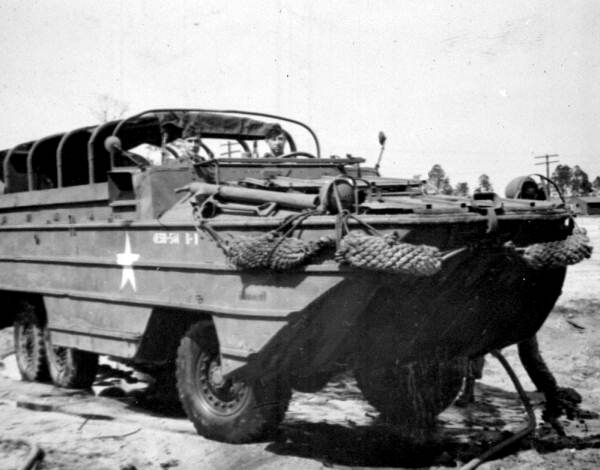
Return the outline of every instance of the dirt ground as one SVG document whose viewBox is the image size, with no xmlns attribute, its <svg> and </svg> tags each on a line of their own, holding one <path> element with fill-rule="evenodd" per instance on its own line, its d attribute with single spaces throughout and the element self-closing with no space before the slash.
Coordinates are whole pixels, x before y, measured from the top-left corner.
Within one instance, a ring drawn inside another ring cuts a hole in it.
<svg viewBox="0 0 600 470">
<path fill-rule="evenodd" d="M 323 468 L 456 468 L 525 424 L 525 414 L 508 377 L 496 360 L 489 356 L 483 378 L 476 387 L 476 403 L 465 408 L 451 407 L 440 416 L 439 440 L 426 448 L 414 449 L 399 440 L 393 428 L 379 421 L 377 412 L 364 401 L 352 377 L 343 376 L 331 381 L 321 392 L 313 394 L 296 393 L 277 436 L 271 441 L 245 445 L 222 444 L 198 437 L 189 421 L 177 411 L 163 409 L 146 396 L 144 377 L 106 361 L 101 367 L 93 393 L 53 388 L 50 384 L 26 383 L 19 380 L 12 349 L 12 330 L 0 330 L 0 436 L 0 469 L 19 468 L 34 443 L 46 453 L 39 469 L 251 469 L 264 470 L 287 468 L 307 470 Z M 538 336 L 544 356 L 561 385 L 576 388 L 583 397 L 583 408 L 600 414 L 600 218 L 577 219 L 587 230 L 596 248 L 593 258 L 570 269 L 561 298 Z M 515 369 L 537 410 L 538 424 L 536 435 L 507 450 L 504 455 L 479 467 L 490 470 L 515 468 L 530 469 L 600 469 L 600 419 L 561 421 L 569 436 L 560 439 L 547 425 L 540 424 L 540 397 L 518 363 L 516 348 L 512 347 L 503 351 Z"/>
</svg>

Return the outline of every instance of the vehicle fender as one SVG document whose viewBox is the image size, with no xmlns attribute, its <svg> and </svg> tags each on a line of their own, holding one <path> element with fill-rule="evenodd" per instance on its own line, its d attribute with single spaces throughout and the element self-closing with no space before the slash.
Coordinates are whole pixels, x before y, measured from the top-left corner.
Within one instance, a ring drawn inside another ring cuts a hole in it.
<svg viewBox="0 0 600 470">
<path fill-rule="evenodd" d="M 141 340 L 141 342 L 135 357 L 135 362 L 150 363 L 157 365 L 163 365 L 175 359 L 178 346 L 186 331 L 195 323 L 199 321 L 212 321 L 212 316 L 204 312 L 169 309 L 165 308 L 155 308 L 152 312 Z"/>
<path fill-rule="evenodd" d="M 19 292 L 2 291 L 0 294 L 0 304 L 2 308 L 0 312 L 0 329 L 12 326 L 15 320 L 17 313 L 24 303 L 29 303 L 34 305 L 39 313 L 44 316 L 43 320 L 45 321 L 45 312 L 43 308 L 43 302 L 41 296 L 35 294 L 31 294 Z"/>
</svg>

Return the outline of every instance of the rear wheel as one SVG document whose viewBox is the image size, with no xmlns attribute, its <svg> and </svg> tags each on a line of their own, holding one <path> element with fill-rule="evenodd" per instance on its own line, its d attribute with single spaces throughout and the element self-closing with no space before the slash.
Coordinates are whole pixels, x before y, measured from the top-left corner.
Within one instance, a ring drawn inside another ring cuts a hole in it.
<svg viewBox="0 0 600 470">
<path fill-rule="evenodd" d="M 419 361 L 404 365 L 387 364 L 383 366 L 375 367 L 364 364 L 355 369 L 356 380 L 364 396 L 381 414 L 384 419 L 399 426 L 406 438 L 417 441 L 427 440 L 435 429 L 436 417 L 453 402 L 460 390 L 466 369 L 466 358 L 457 358 L 443 361 L 434 360 Z"/>
<path fill-rule="evenodd" d="M 235 443 L 253 441 L 275 429 L 283 418 L 289 402 L 291 391 L 287 384 L 277 381 L 265 384 L 257 382 L 248 384 L 238 380 L 224 379 L 221 372 L 218 340 L 212 323 L 203 321 L 193 325 L 183 338 L 178 349 L 176 374 L 180 400 L 187 415 L 201 435 L 216 440 Z"/>
<path fill-rule="evenodd" d="M 44 336 L 49 372 L 50 376 L 54 384 L 61 387 L 70 388 L 77 388 L 81 389 L 90 388 L 94 381 L 97 372 L 98 364 L 98 355 L 90 352 L 78 350 L 73 348 L 58 346 L 54 346 L 51 341 L 50 332 L 46 330 Z"/>
<path fill-rule="evenodd" d="M 23 380 L 30 381 L 47 381 L 49 378 L 44 341 L 44 334 L 45 326 L 43 321 L 33 305 L 28 303 L 23 303 L 20 310 L 17 314 L 14 326 L 14 340 L 16 355 L 17 365 Z"/>
</svg>

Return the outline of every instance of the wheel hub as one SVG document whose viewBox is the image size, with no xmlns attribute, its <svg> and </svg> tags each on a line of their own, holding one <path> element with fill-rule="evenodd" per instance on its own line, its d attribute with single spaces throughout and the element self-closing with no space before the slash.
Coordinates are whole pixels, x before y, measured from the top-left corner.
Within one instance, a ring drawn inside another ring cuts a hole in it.
<svg viewBox="0 0 600 470">
<path fill-rule="evenodd" d="M 209 380 L 212 386 L 218 389 L 222 388 L 224 386 L 225 382 L 224 378 L 222 374 L 221 367 L 213 361 L 210 366 L 209 375 Z"/>
<path fill-rule="evenodd" d="M 209 359 L 207 358 L 200 367 L 198 375 L 198 392 L 208 406 L 216 413 L 226 415 L 234 413 L 243 406 L 248 396 L 248 388 L 244 383 L 230 380 L 223 377 L 222 370 L 219 361 L 215 358 Z"/>
</svg>

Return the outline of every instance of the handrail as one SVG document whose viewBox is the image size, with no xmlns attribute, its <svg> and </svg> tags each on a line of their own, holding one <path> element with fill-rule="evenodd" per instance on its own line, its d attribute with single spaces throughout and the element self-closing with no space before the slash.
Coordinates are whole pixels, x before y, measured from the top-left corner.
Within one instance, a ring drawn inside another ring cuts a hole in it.
<svg viewBox="0 0 600 470">
<path fill-rule="evenodd" d="M 108 188 L 107 183 L 95 183 L 75 186 L 69 186 L 61 188 L 56 188 L 18 193 L 4 194 L 0 199 L 0 209 L 4 210 L 7 209 L 35 207 L 54 206 L 63 204 L 67 205 L 85 203 L 92 201 L 108 200 Z"/>
</svg>

